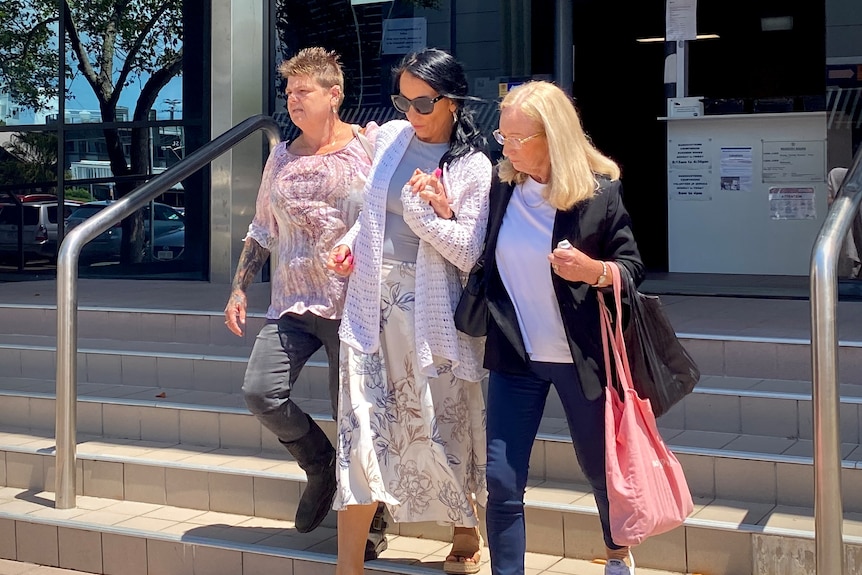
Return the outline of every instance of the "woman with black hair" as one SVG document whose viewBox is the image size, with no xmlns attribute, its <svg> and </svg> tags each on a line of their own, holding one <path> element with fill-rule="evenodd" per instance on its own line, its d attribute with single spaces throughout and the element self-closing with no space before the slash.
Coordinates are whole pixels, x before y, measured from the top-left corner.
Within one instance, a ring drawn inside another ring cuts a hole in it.
<svg viewBox="0 0 862 575">
<path fill-rule="evenodd" d="M 391 121 L 378 129 L 375 155 L 359 220 L 331 252 L 328 267 L 344 276 L 350 275 L 341 327 L 341 370 L 338 424 L 338 486 L 333 507 L 338 511 L 338 575 L 361 575 L 365 535 L 379 501 L 386 504 L 395 522 L 437 521 L 454 525 L 453 548 L 443 567 L 447 573 L 476 573 L 479 569 L 480 540 L 475 504 L 485 504 L 485 448 L 481 342 L 457 332 L 452 318 L 466 277 L 481 252 L 486 228 L 492 167 L 483 151 L 484 141 L 464 104 L 468 99 L 465 72 L 452 56 L 441 50 L 429 49 L 407 56 L 395 71 L 394 105 L 409 121 Z"/>
</svg>

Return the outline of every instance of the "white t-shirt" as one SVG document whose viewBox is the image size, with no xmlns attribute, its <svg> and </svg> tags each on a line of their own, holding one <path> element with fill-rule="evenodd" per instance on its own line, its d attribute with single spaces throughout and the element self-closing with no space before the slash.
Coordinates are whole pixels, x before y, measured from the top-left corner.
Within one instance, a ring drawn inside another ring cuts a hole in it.
<svg viewBox="0 0 862 575">
<path fill-rule="evenodd" d="M 522 184 L 516 185 L 502 221 L 495 253 L 497 265 L 504 285 L 514 305 L 519 325 L 527 351 L 532 361 L 554 363 L 572 363 L 573 359 L 568 345 L 556 296 L 553 289 L 550 264 L 547 257 L 552 251 L 552 234 L 556 210 L 544 200 L 542 194 L 546 186 L 529 178 Z"/>
</svg>

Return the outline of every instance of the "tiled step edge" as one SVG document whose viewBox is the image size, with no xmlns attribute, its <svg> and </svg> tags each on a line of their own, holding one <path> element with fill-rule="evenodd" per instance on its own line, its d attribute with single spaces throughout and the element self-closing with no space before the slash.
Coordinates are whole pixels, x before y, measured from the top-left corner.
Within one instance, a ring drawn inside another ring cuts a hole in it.
<svg viewBox="0 0 862 575">
<path fill-rule="evenodd" d="M 28 514 L 0 512 L 0 534 L 11 529 L 16 534 L 23 533 L 41 546 L 51 548 L 53 531 L 57 533 L 57 558 L 46 561 L 24 543 L 22 552 L 18 550 L 17 537 L 10 539 L 16 542 L 15 557 L 6 550 L 0 557 L 8 559 L 77 570 L 89 573 L 110 573 L 110 567 L 106 567 L 105 535 L 128 539 L 144 540 L 143 554 L 136 557 L 123 556 L 123 573 L 144 575 L 153 570 L 140 570 L 140 564 L 170 565 L 169 571 L 176 572 L 180 563 L 183 572 L 206 573 L 210 575 L 261 575 L 265 573 L 296 573 L 334 574 L 335 555 L 308 551 L 243 543 L 219 538 L 168 534 L 156 531 L 129 528 L 57 518 L 32 517 Z M 425 567 L 383 560 L 366 562 L 366 574 L 439 575 L 439 570 Z M 94 534 L 99 536 L 99 557 L 93 557 L 93 550 L 74 549 L 68 551 L 69 559 L 64 561 L 62 546 L 59 542 L 61 529 L 88 535 L 91 543 Z M 113 558 L 113 568 L 120 567 L 119 558 Z"/>
</svg>

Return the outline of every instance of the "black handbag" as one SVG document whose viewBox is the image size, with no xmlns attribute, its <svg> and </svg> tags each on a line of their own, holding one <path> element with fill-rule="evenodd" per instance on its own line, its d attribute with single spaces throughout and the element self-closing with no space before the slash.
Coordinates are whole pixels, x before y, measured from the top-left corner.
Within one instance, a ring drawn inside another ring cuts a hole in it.
<svg viewBox="0 0 862 575">
<path fill-rule="evenodd" d="M 454 318 L 455 325 L 458 330 L 470 336 L 479 337 L 487 335 L 489 316 L 489 311 L 486 297 L 485 282 L 485 272 L 481 259 L 471 271 L 455 311 Z"/>
<path fill-rule="evenodd" d="M 657 297 L 640 293 L 633 279 L 623 266 L 618 266 L 621 274 L 623 293 L 627 295 L 629 310 L 628 323 L 623 331 L 634 387 L 641 398 L 649 399 L 655 416 L 661 416 L 693 390 L 700 377 L 700 372 L 695 362 L 680 342 Z"/>
</svg>

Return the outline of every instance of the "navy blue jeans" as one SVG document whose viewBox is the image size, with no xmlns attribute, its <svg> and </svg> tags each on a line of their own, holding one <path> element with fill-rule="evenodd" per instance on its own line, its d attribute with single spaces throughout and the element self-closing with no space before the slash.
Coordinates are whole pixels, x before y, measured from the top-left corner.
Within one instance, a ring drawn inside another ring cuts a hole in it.
<svg viewBox="0 0 862 575">
<path fill-rule="evenodd" d="M 258 334 L 249 359 L 242 389 L 248 409 L 271 431 L 283 442 L 289 443 L 298 439 L 307 433 L 309 428 L 307 415 L 290 399 L 292 389 L 302 369 L 310 357 L 321 347 L 325 348 L 329 364 L 328 383 L 333 417 L 336 417 L 338 390 L 338 362 L 340 341 L 338 335 L 340 320 L 325 319 L 307 312 L 301 315 L 288 313 L 275 320 L 270 320 Z"/>
<path fill-rule="evenodd" d="M 524 512 L 524 499 L 531 450 L 539 427 L 550 385 L 554 385 L 563 405 L 578 461 L 591 486 L 598 508 L 605 544 L 612 549 L 618 549 L 611 538 L 608 517 L 608 502 L 604 463 L 604 394 L 592 402 L 586 399 L 573 364 L 540 363 L 534 361 L 529 375 L 518 375 L 492 371 L 490 375 L 487 409 L 487 471 L 488 503 L 486 520 L 493 575 L 523 575 L 526 544 Z"/>
</svg>

